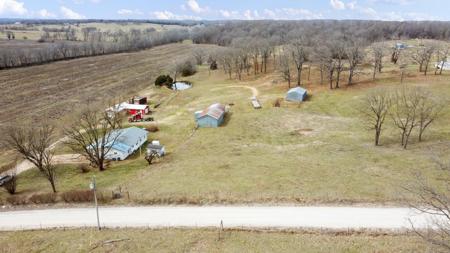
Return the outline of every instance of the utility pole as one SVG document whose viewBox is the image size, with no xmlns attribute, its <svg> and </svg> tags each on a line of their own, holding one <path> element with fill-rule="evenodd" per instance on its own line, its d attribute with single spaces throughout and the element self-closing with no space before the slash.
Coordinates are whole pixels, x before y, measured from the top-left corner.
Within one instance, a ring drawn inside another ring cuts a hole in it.
<svg viewBox="0 0 450 253">
<path fill-rule="evenodd" d="M 94 175 L 90 184 L 90 189 L 93 191 L 95 204 L 96 211 L 97 221 L 98 230 L 101 230 L 99 215 L 99 211 L 97 198 L 96 189 L 96 180 Z"/>
</svg>

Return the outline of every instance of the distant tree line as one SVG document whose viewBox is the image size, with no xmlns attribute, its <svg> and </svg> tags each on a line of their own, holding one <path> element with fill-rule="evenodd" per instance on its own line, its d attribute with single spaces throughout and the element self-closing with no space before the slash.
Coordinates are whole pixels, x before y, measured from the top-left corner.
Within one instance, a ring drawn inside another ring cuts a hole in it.
<svg viewBox="0 0 450 253">
<path fill-rule="evenodd" d="M 139 30 L 132 30 L 129 32 L 120 32 L 108 34 L 106 32 L 92 31 L 84 33 L 83 38 L 84 42 L 58 41 L 54 43 L 43 44 L 44 46 L 40 48 L 0 48 L 0 69 L 34 65 L 47 63 L 60 60 L 71 59 L 82 57 L 93 56 L 116 53 L 135 51 L 152 48 L 152 47 L 166 44 L 180 42 L 189 38 L 189 32 L 185 29 L 178 30 L 171 30 L 160 32 L 142 32 Z"/>
<path fill-rule="evenodd" d="M 391 62 L 399 66 L 402 75 L 407 64 L 413 62 L 420 65 L 420 72 L 427 74 L 431 63 L 435 61 L 440 62 L 441 66 L 435 68 L 435 74 L 442 74 L 442 65 L 447 59 L 449 47 L 443 43 L 425 41 L 415 48 L 400 48 L 394 45 L 387 45 L 381 41 L 396 39 L 408 39 L 412 38 L 446 40 L 450 39 L 450 22 L 393 22 L 371 21 L 343 21 L 317 20 L 315 21 L 251 21 L 231 22 L 223 24 L 215 24 L 204 27 L 197 27 L 192 30 L 191 35 L 194 43 L 211 43 L 227 47 L 210 54 L 209 58 L 219 63 L 220 67 L 230 78 L 234 77 L 241 80 L 243 75 L 266 73 L 269 60 L 273 58 L 274 68 L 290 86 L 293 81 L 298 86 L 302 85 L 302 78 L 306 74 L 309 81 L 312 66 L 320 72 L 320 84 L 328 83 L 330 89 L 340 88 L 344 71 L 347 85 L 353 84 L 356 76 L 362 73 L 362 66 L 367 63 L 373 66 L 373 80 L 382 71 L 384 64 L 383 59 L 391 54 Z M 194 57 L 198 58 L 195 52 Z"/>
<path fill-rule="evenodd" d="M 184 20 L 140 20 L 128 19 L 120 20 L 98 19 L 45 19 L 4 19 L 0 18 L 0 24 L 12 25 L 18 22 L 24 25 L 30 26 L 37 25 L 59 25 L 72 24 L 78 26 L 79 24 L 94 23 L 113 23 L 120 24 L 139 23 L 143 23 L 165 25 L 176 25 L 188 27 L 189 26 L 199 25 L 207 23 L 215 23 L 211 21 Z"/>
<path fill-rule="evenodd" d="M 252 21 L 230 22 L 222 24 L 211 25 L 204 27 L 197 27 L 193 29 L 192 38 L 195 43 L 204 43 L 217 44 L 223 46 L 230 46 L 235 38 L 241 38 L 250 37 L 254 39 L 266 39 L 274 42 L 279 45 L 285 44 L 296 38 L 298 34 L 303 34 L 303 37 L 308 38 L 309 46 L 313 43 L 323 43 L 327 41 L 332 41 L 342 35 L 346 36 L 351 35 L 372 42 L 390 39 L 407 39 L 414 38 L 429 39 L 446 40 L 450 39 L 450 22 L 427 21 L 419 22 L 397 22 L 375 21 L 347 21 L 325 20 L 301 21 Z"/>
</svg>

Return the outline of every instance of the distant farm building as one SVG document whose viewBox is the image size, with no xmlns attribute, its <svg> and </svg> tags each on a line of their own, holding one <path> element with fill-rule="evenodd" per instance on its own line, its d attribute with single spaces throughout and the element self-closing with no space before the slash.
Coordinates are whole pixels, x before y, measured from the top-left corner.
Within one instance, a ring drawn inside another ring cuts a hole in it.
<svg viewBox="0 0 450 253">
<path fill-rule="evenodd" d="M 142 146 L 147 140 L 148 136 L 148 132 L 143 129 L 135 127 L 131 127 L 129 128 L 117 130 L 111 133 L 110 138 L 112 143 L 112 147 L 107 145 L 110 149 L 106 156 L 107 160 L 124 160 L 132 154 Z"/>
<path fill-rule="evenodd" d="M 195 117 L 197 124 L 198 127 L 219 127 L 224 121 L 226 110 L 225 106 L 222 105 L 218 103 L 217 103 L 210 106 L 206 109 L 202 111 L 199 111 L 195 112 Z"/>
<path fill-rule="evenodd" d="M 438 63 L 434 66 L 438 69 L 441 69 L 442 67 L 442 70 L 450 70 L 450 62 L 442 62 L 442 61 Z"/>
<path fill-rule="evenodd" d="M 286 99 L 287 101 L 296 102 L 301 102 L 306 100 L 307 96 L 307 90 L 303 88 L 299 87 L 297 87 L 289 90 L 286 95 Z"/>
<path fill-rule="evenodd" d="M 408 47 L 403 43 L 399 43 L 401 42 L 397 43 L 396 42 L 395 48 L 398 49 L 405 49 Z"/>
</svg>

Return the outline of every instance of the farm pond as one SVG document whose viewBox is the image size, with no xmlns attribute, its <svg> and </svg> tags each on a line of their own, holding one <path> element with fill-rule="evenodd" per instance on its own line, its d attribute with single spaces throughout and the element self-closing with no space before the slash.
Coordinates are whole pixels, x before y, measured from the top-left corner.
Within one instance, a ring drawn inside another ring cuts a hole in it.
<svg viewBox="0 0 450 253">
<path fill-rule="evenodd" d="M 175 90 L 184 90 L 192 88 L 192 84 L 185 82 L 176 82 L 172 84 L 172 89 Z"/>
</svg>

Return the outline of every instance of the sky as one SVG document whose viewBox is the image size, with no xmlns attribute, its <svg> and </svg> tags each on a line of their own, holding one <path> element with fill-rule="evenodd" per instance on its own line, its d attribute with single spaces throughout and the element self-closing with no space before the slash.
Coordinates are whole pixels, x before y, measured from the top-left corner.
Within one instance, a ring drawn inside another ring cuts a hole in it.
<svg viewBox="0 0 450 253">
<path fill-rule="evenodd" d="M 273 19 L 282 20 L 286 19 L 293 20 L 316 19 L 352 19 L 404 21 L 409 20 L 435 20 L 450 21 L 450 0 L 274 0 L 223 0 L 219 1 L 207 0 L 0 0 L 0 18 L 30 18 L 53 19 L 151 19 L 174 20 L 250 20 Z"/>
</svg>

